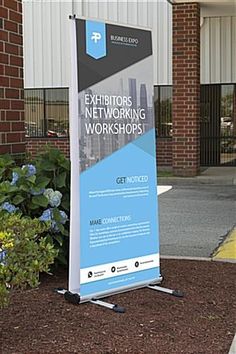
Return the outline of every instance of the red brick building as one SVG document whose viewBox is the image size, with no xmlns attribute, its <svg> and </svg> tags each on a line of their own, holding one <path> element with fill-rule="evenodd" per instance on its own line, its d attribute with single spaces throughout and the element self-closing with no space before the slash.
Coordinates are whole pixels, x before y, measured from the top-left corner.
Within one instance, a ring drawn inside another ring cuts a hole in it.
<svg viewBox="0 0 236 354">
<path fill-rule="evenodd" d="M 25 137 L 24 114 L 24 94 L 23 71 L 23 47 L 22 24 L 22 2 L 19 0 L 1 0 L 0 3 L 0 83 L 0 108 L 1 112 L 0 121 L 0 154 L 6 153 L 17 154 L 25 152 Z"/>
</svg>

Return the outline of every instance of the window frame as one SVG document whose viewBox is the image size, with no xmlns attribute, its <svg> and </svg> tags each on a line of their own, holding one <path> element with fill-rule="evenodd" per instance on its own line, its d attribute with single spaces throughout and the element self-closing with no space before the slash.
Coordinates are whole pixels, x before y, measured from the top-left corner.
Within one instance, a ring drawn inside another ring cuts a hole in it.
<svg viewBox="0 0 236 354">
<path fill-rule="evenodd" d="M 69 128 L 69 87 L 44 87 L 42 88 L 26 88 L 24 89 L 24 93 L 28 91 L 41 91 L 42 93 L 43 107 L 43 113 L 42 128 L 43 132 L 41 136 L 38 132 L 41 130 L 37 120 L 38 127 L 37 125 L 36 131 L 37 129 L 37 134 L 33 135 L 26 135 L 26 138 L 31 139 L 40 139 L 38 138 L 47 139 L 64 139 L 69 137 L 69 129 L 67 134 L 62 136 L 52 136 L 48 135 L 48 125 L 47 109 L 46 104 L 47 106 L 46 98 L 47 94 L 47 90 L 64 90 L 67 95 L 68 99 L 66 102 L 66 106 L 68 106 L 68 120 L 64 120 L 68 122 L 68 128 Z M 30 123 L 26 118 L 26 108 L 25 110 L 25 126 L 29 123 Z M 26 106 L 26 97 L 24 97 L 25 104 Z"/>
<path fill-rule="evenodd" d="M 154 92 L 156 88 L 158 91 L 157 96 L 157 100 L 154 99 L 154 112 L 155 124 L 156 134 L 158 139 L 172 139 L 172 135 L 167 135 L 165 134 L 161 135 L 160 128 L 161 124 L 163 124 L 161 115 L 161 89 L 164 88 L 170 88 L 172 89 L 171 96 L 171 124 L 172 122 L 173 123 L 173 114 L 172 106 L 173 102 L 173 85 L 154 85 Z M 156 104 L 155 106 L 156 101 L 158 101 L 157 105 L 158 109 L 156 114 Z M 154 98 L 155 98 L 155 94 L 154 94 Z M 173 128 L 173 124 L 171 125 Z"/>
</svg>

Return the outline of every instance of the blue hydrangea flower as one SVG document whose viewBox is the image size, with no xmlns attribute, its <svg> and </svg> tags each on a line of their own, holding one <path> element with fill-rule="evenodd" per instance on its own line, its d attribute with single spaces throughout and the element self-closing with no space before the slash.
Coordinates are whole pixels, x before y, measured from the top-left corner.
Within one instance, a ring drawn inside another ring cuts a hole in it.
<svg viewBox="0 0 236 354">
<path fill-rule="evenodd" d="M 19 176 L 17 172 L 12 172 L 12 178 L 11 185 L 15 185 L 19 178 Z"/>
<path fill-rule="evenodd" d="M 5 259 L 7 253 L 5 252 L 7 251 L 1 251 L 0 254 L 0 264 L 5 264 L 4 258 Z"/>
<path fill-rule="evenodd" d="M 9 212 L 9 213 L 13 213 L 19 209 L 17 208 L 12 204 L 11 204 L 8 202 L 4 202 L 0 207 L 2 210 L 5 210 Z"/>
<path fill-rule="evenodd" d="M 50 205 L 53 207 L 57 207 L 59 206 L 61 202 L 62 194 L 60 192 L 56 191 L 49 200 Z"/>
<path fill-rule="evenodd" d="M 50 199 L 54 192 L 52 188 L 47 188 L 44 193 L 44 196 L 48 198 L 49 199 Z"/>
<path fill-rule="evenodd" d="M 67 214 L 63 211 L 59 211 L 61 216 L 61 224 L 65 224 L 68 219 L 68 218 Z"/>
<path fill-rule="evenodd" d="M 68 219 L 68 218 L 67 214 L 63 211 L 59 211 L 60 213 L 61 218 L 60 222 L 57 222 L 53 220 L 52 223 L 52 227 L 51 225 L 52 230 L 56 232 L 60 232 L 59 227 L 58 229 L 58 224 L 62 224 L 64 225 Z"/>
<path fill-rule="evenodd" d="M 57 207 L 59 206 L 61 202 L 62 194 L 58 191 L 53 191 L 53 189 L 49 188 L 45 190 L 44 195 L 45 196 L 46 196 L 49 201 L 49 204 L 53 207 Z"/>
<path fill-rule="evenodd" d="M 39 218 L 40 221 L 52 221 L 52 213 L 51 209 L 46 209 L 43 213 Z"/>
<path fill-rule="evenodd" d="M 60 231 L 57 225 L 56 221 L 53 220 L 51 225 L 51 229 L 55 232 L 60 232 Z"/>
<path fill-rule="evenodd" d="M 22 168 L 23 169 L 27 168 L 27 172 L 26 177 L 30 177 L 36 174 L 36 168 L 35 166 L 31 164 L 26 164 L 28 165 L 23 165 Z"/>
<path fill-rule="evenodd" d="M 33 190 L 35 189 L 31 189 L 30 192 L 33 196 L 42 195 L 45 191 L 45 189 L 43 188 L 38 191 Z"/>
<path fill-rule="evenodd" d="M 51 208 L 47 208 L 39 218 L 40 221 L 51 221 L 51 230 L 55 232 L 60 232 L 58 225 L 63 224 L 65 224 L 68 219 L 68 218 L 67 214 L 63 211 L 61 211 L 59 210 L 61 218 L 60 221 L 55 221 L 53 218 L 53 209 Z"/>
</svg>

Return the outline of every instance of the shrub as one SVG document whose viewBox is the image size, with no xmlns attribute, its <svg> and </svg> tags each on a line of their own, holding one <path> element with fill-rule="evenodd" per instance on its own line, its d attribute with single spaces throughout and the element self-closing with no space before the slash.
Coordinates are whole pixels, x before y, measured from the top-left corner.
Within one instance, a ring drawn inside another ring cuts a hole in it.
<svg viewBox="0 0 236 354">
<path fill-rule="evenodd" d="M 0 210 L 4 210 L 10 213 L 18 211 L 24 215 L 33 218 L 37 218 L 41 221 L 48 221 L 50 225 L 48 236 L 54 242 L 55 246 L 58 250 L 57 260 L 63 264 L 67 264 L 68 248 L 68 236 L 69 222 L 68 224 L 70 193 L 70 163 L 59 150 L 52 148 L 46 148 L 43 152 L 39 154 L 33 162 L 18 167 L 9 155 L 0 156 Z"/>
<path fill-rule="evenodd" d="M 28 217 L 23 217 L 19 214 L 15 213 L 11 214 L 3 210 L 0 214 L 0 307 L 7 305 L 9 300 L 9 291 L 15 288 L 37 287 L 39 284 L 39 274 L 42 272 L 49 272 L 49 265 L 53 263 L 57 253 L 50 239 L 44 235 L 48 231 L 50 224 L 41 222 L 37 219 L 32 219 Z"/>
</svg>

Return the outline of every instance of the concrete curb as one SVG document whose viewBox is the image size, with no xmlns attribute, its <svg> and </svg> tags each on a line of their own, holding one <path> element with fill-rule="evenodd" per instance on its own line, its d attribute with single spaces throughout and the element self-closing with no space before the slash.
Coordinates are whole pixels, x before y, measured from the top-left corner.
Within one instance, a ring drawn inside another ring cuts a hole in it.
<svg viewBox="0 0 236 354">
<path fill-rule="evenodd" d="M 213 260 L 209 257 L 198 257 L 182 256 L 177 256 L 165 255 L 161 255 L 160 257 L 161 259 L 165 259 L 182 260 L 199 261 L 211 261 Z"/>
<path fill-rule="evenodd" d="M 197 177 L 158 177 L 158 185 L 229 185 L 236 186 L 236 178 L 231 178 L 225 179 L 227 178 L 214 177 L 216 178 L 204 177 L 201 176 Z"/>
<path fill-rule="evenodd" d="M 236 260 L 227 258 L 224 258 L 220 259 L 212 259 L 212 261 L 217 262 L 223 262 L 236 264 Z"/>
<path fill-rule="evenodd" d="M 199 257 L 183 256 L 179 256 L 165 255 L 161 255 L 160 258 L 163 259 L 183 260 L 196 261 L 210 261 L 214 262 L 231 263 L 236 263 L 236 260 L 232 259 L 226 259 L 228 258 L 222 259 L 215 259 L 208 257 Z"/>
</svg>

